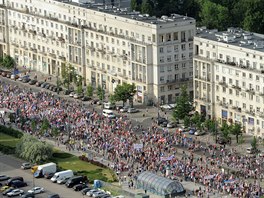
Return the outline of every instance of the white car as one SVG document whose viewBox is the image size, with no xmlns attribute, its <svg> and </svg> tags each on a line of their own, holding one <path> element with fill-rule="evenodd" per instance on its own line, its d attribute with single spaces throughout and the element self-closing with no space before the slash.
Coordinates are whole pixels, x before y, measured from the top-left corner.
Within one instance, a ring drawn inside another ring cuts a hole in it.
<svg viewBox="0 0 264 198">
<path fill-rule="evenodd" d="M 124 106 L 124 107 L 120 109 L 120 112 L 127 112 L 130 107 L 128 106 Z"/>
<path fill-rule="evenodd" d="M 205 133 L 205 131 L 202 131 L 198 130 L 193 134 L 197 136 L 204 135 Z"/>
<path fill-rule="evenodd" d="M 35 187 L 30 190 L 28 190 L 28 193 L 37 194 L 43 193 L 44 192 L 44 188 L 40 187 Z"/>
<path fill-rule="evenodd" d="M 10 197 L 14 196 L 21 195 L 25 192 L 24 191 L 20 189 L 15 189 L 10 192 L 6 194 L 8 195 L 6 196 Z"/>
<path fill-rule="evenodd" d="M 73 92 L 72 91 L 69 95 L 70 97 L 74 97 L 75 93 Z"/>
<path fill-rule="evenodd" d="M 100 192 L 96 192 L 91 195 L 95 198 L 98 198 L 102 196 L 102 195 L 106 195 L 106 193 L 102 191 L 98 191 Z"/>
<path fill-rule="evenodd" d="M 93 194 L 97 192 L 99 192 L 99 190 L 95 189 L 93 189 L 89 191 L 85 194 L 88 195 L 90 197 L 92 197 Z"/>
<path fill-rule="evenodd" d="M 128 108 L 127 112 L 130 113 L 135 113 L 139 111 L 140 110 L 138 110 L 134 108 Z"/>
<path fill-rule="evenodd" d="M 126 198 L 122 195 L 117 196 L 113 197 L 114 198 Z"/>
</svg>

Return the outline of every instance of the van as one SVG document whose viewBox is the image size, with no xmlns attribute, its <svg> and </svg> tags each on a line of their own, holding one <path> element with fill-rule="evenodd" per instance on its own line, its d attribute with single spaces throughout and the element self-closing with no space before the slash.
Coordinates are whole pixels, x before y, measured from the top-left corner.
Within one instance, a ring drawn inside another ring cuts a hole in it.
<svg viewBox="0 0 264 198">
<path fill-rule="evenodd" d="M 104 109 L 102 113 L 103 115 L 104 116 L 108 118 L 115 118 L 116 117 L 113 112 L 112 110 Z"/>
<path fill-rule="evenodd" d="M 114 109 L 115 108 L 115 104 L 110 102 L 105 102 L 104 104 L 104 108 L 107 109 Z"/>
<path fill-rule="evenodd" d="M 87 177 L 85 176 L 74 176 L 72 177 L 68 180 L 67 181 L 65 184 L 68 188 L 72 188 L 74 185 L 82 183 L 87 182 Z"/>
<path fill-rule="evenodd" d="M 7 180 L 6 185 L 9 186 L 11 185 L 13 181 L 18 180 L 23 182 L 24 181 L 23 177 L 17 176 L 18 177 L 13 177 Z"/>
<path fill-rule="evenodd" d="M 73 176 L 74 175 L 72 170 L 65 170 L 67 171 L 63 171 L 55 173 L 51 179 L 51 181 L 55 183 L 56 182 L 59 180 L 63 180 L 65 178 L 69 178 Z"/>
<path fill-rule="evenodd" d="M 31 168 L 31 172 L 34 174 L 38 168 L 38 165 L 33 166 Z"/>
</svg>

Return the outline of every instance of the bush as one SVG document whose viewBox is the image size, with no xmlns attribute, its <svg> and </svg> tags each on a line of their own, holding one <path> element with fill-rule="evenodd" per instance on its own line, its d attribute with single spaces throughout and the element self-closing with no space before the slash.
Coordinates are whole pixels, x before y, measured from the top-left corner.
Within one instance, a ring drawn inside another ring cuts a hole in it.
<svg viewBox="0 0 264 198">
<path fill-rule="evenodd" d="M 10 127 L 5 127 L 7 126 L 0 125 L 0 129 L 1 133 L 4 133 L 13 137 L 18 138 L 20 139 L 23 135 L 23 133 Z"/>
<path fill-rule="evenodd" d="M 7 155 L 11 154 L 15 154 L 15 151 L 13 147 L 0 144 L 0 152 L 4 153 L 5 154 L 9 154 Z"/>
<path fill-rule="evenodd" d="M 83 161 L 85 161 L 94 165 L 104 168 L 109 168 L 107 166 L 97 161 L 91 160 L 88 158 L 82 155 L 83 156 L 79 156 L 79 159 Z"/>
</svg>

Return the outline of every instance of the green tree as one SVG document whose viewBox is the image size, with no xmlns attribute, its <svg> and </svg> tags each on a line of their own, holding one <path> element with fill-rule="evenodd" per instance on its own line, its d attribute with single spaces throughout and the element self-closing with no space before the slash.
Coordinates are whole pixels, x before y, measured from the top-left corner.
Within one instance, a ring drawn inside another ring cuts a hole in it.
<svg viewBox="0 0 264 198">
<path fill-rule="evenodd" d="M 204 0 L 201 5 L 200 17 L 201 19 L 201 24 L 206 26 L 208 28 L 216 28 L 221 30 L 225 30 L 228 25 L 229 21 L 229 16 L 228 9 L 225 7 L 218 4 L 214 3 L 209 0 Z"/>
<path fill-rule="evenodd" d="M 226 122 L 223 122 L 223 123 L 220 129 L 221 131 L 222 136 L 225 140 L 229 141 L 227 140 L 230 140 L 230 133 L 231 129 L 230 128 Z"/>
<path fill-rule="evenodd" d="M 176 106 L 174 111 L 173 114 L 174 119 L 178 119 L 181 120 L 185 118 L 185 116 L 189 116 L 190 113 L 193 109 L 191 101 L 190 103 L 190 98 L 188 93 L 187 92 L 187 88 L 186 86 L 182 86 L 181 88 L 181 92 L 180 96 L 176 99 Z"/>
<path fill-rule="evenodd" d="M 31 128 L 34 133 L 36 132 L 37 127 L 37 123 L 36 119 L 32 119 L 31 122 Z"/>
<path fill-rule="evenodd" d="M 257 150 L 257 138 L 254 136 L 251 142 L 251 147 L 254 149 L 252 150 Z"/>
<path fill-rule="evenodd" d="M 27 134 L 25 134 L 20 140 L 16 147 L 16 152 L 18 155 L 20 157 L 24 159 L 33 163 L 37 163 L 45 161 L 49 159 L 52 155 L 53 151 L 52 146 L 44 142 L 41 142 L 39 141 L 35 138 Z"/>
<path fill-rule="evenodd" d="M 93 95 L 93 88 L 91 84 L 89 84 L 88 86 L 87 84 L 86 90 L 86 94 L 88 97 L 92 97 Z"/>
<path fill-rule="evenodd" d="M 131 0 L 131 1 L 130 5 L 132 10 L 138 10 L 138 6 L 139 8 L 137 0 Z"/>
<path fill-rule="evenodd" d="M 77 76 L 75 84 L 77 85 L 77 92 L 78 94 L 82 94 L 83 92 L 82 80 L 83 80 L 82 76 L 78 75 Z"/>
<path fill-rule="evenodd" d="M 97 95 L 99 98 L 99 100 L 103 101 L 105 97 L 105 90 L 99 85 L 97 88 Z"/>
<path fill-rule="evenodd" d="M 74 67 L 70 64 L 67 64 L 62 66 L 62 70 L 61 75 L 62 73 L 63 84 L 65 85 L 65 89 L 66 87 L 69 91 L 71 83 L 75 82 L 77 78 L 77 75 Z"/>
<path fill-rule="evenodd" d="M 242 136 L 242 128 L 240 124 L 234 123 L 236 124 L 231 125 L 231 132 L 234 136 L 235 134 L 236 140 L 237 144 L 239 141 L 239 136 Z"/>
<path fill-rule="evenodd" d="M 189 116 L 185 116 L 184 119 L 184 126 L 186 127 L 190 127 L 191 123 L 190 117 Z"/>
<path fill-rule="evenodd" d="M 58 128 L 56 127 L 52 127 L 51 132 L 52 137 L 57 137 L 58 136 L 60 132 Z"/>
<path fill-rule="evenodd" d="M 141 11 L 143 14 L 147 14 L 152 15 L 153 11 L 151 4 L 150 5 L 149 0 L 143 0 L 141 7 Z"/>
<path fill-rule="evenodd" d="M 133 108 L 133 96 L 134 96 L 136 92 L 136 88 L 135 84 L 133 84 L 123 83 L 122 85 L 118 84 L 114 91 L 113 97 L 112 95 L 114 101 L 122 101 L 124 106 L 124 104 L 128 99 L 130 102 L 130 104 Z"/>
<path fill-rule="evenodd" d="M 16 63 L 15 60 L 10 56 L 8 55 L 4 57 L 2 61 L 3 68 L 4 67 L 5 67 L 9 69 L 11 69 L 15 67 Z"/>
</svg>

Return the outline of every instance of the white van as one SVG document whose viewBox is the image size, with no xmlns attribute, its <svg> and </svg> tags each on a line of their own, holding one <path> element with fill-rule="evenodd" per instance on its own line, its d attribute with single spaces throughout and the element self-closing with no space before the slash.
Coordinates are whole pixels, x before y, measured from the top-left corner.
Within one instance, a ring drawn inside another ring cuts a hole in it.
<svg viewBox="0 0 264 198">
<path fill-rule="evenodd" d="M 103 115 L 104 116 L 108 118 L 115 118 L 116 117 L 113 112 L 112 110 L 104 109 L 102 113 Z"/>
<path fill-rule="evenodd" d="M 114 109 L 115 108 L 115 104 L 110 102 L 105 102 L 104 104 L 104 108 L 107 109 Z"/>
<path fill-rule="evenodd" d="M 63 171 L 55 173 L 51 179 L 51 181 L 55 183 L 56 182 L 59 180 L 63 180 L 65 178 L 69 178 L 73 176 L 74 175 L 72 170 L 65 170 L 67 171 Z"/>
</svg>

